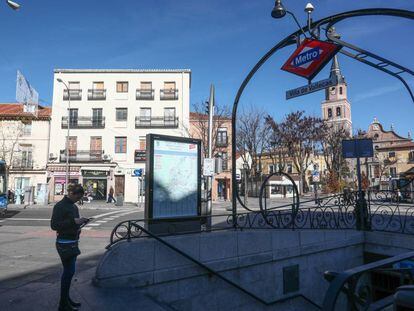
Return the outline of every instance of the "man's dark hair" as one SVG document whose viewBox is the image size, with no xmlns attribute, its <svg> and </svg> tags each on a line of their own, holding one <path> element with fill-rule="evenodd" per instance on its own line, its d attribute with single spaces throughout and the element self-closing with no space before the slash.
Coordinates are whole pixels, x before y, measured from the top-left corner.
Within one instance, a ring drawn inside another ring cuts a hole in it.
<svg viewBox="0 0 414 311">
<path fill-rule="evenodd" d="M 78 194 L 82 194 L 83 196 L 84 192 L 85 192 L 83 187 L 81 186 L 83 185 L 77 184 L 69 184 L 68 189 L 68 193 L 71 193 L 76 195 Z"/>
</svg>

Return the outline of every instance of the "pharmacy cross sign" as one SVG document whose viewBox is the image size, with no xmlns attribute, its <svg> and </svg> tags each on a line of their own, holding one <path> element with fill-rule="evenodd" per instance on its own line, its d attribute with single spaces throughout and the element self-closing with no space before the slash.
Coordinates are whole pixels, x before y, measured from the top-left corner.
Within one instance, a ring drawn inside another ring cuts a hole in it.
<svg viewBox="0 0 414 311">
<path fill-rule="evenodd" d="M 316 40 L 306 38 L 284 64 L 281 69 L 303 77 L 312 80 L 319 72 L 332 58 L 342 47 L 342 46 L 324 41 Z"/>
</svg>

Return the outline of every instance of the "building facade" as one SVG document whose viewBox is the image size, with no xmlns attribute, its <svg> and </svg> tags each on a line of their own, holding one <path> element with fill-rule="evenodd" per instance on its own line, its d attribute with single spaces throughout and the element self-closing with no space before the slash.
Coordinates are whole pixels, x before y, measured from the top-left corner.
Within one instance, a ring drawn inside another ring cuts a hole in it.
<svg viewBox="0 0 414 311">
<path fill-rule="evenodd" d="M 5 160 L 8 168 L 8 189 L 14 193 L 14 199 L 17 204 L 47 203 L 47 189 L 46 185 L 47 181 L 46 169 L 48 158 L 49 139 L 51 122 L 51 108 L 38 106 L 31 112 L 25 109 L 25 105 L 16 103 L 0 104 L 0 157 Z"/>
<path fill-rule="evenodd" d="M 82 184 L 89 196 L 96 200 L 105 200 L 111 187 L 113 187 L 116 195 L 123 195 L 125 202 L 138 202 L 144 194 L 145 185 L 144 181 L 145 169 L 146 135 L 150 133 L 178 136 L 188 136 L 191 70 L 112 70 L 88 69 L 84 70 L 56 69 L 54 73 L 53 94 L 53 113 L 52 117 L 48 174 L 51 199 L 55 201 L 61 198 L 64 192 L 66 156 L 70 159 L 70 182 Z M 68 142 L 68 155 L 66 154 L 65 145 L 68 126 L 70 130 Z M 67 84 L 59 83 L 58 78 Z"/>
<path fill-rule="evenodd" d="M 375 118 L 369 127 L 365 137 L 373 139 L 374 151 L 374 157 L 370 159 L 366 159 L 364 169 L 368 176 L 370 187 L 381 189 L 391 189 L 399 186 L 398 181 L 404 179 L 414 171 L 414 143 L 409 134 L 408 137 L 404 137 L 395 133 L 393 129 L 386 131 L 381 123 Z"/>
<path fill-rule="evenodd" d="M 214 175 L 212 187 L 212 201 L 222 200 L 226 201 L 231 199 L 232 180 L 231 165 L 231 118 L 220 116 L 215 116 L 213 120 L 213 132 L 212 147 L 213 157 L 221 159 L 221 172 Z M 208 115 L 199 113 L 191 112 L 190 115 L 190 124 L 189 133 L 191 137 L 202 140 L 203 157 L 206 157 L 208 146 Z"/>
</svg>

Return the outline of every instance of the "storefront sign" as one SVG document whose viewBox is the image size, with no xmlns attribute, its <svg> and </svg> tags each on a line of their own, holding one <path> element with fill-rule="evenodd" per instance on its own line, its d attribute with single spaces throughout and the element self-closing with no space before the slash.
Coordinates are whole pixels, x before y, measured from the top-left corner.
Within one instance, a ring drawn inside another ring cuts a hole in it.
<svg viewBox="0 0 414 311">
<path fill-rule="evenodd" d="M 102 177 L 106 177 L 108 174 L 108 172 L 106 171 L 88 170 L 83 170 L 82 172 L 82 176 L 84 177 L 91 178 Z"/>
</svg>

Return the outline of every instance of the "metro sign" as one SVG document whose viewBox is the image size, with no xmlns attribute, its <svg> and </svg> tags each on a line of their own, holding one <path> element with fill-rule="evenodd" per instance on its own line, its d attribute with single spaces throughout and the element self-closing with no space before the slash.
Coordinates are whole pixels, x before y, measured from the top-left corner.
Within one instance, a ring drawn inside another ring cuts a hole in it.
<svg viewBox="0 0 414 311">
<path fill-rule="evenodd" d="M 342 47 L 342 46 L 328 42 L 306 38 L 290 57 L 281 69 L 303 77 L 312 80 L 319 72 L 333 57 Z"/>
</svg>

